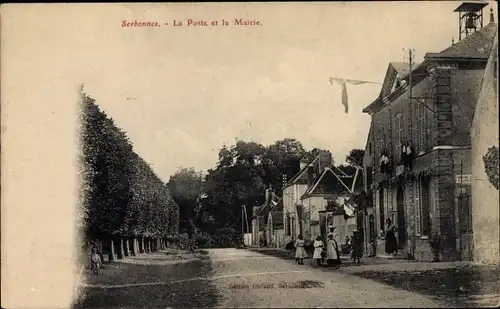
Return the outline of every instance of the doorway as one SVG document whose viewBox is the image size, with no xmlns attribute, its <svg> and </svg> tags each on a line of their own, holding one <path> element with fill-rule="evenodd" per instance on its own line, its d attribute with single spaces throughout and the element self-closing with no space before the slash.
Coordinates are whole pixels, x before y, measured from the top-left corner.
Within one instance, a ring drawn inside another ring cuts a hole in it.
<svg viewBox="0 0 500 309">
<path fill-rule="evenodd" d="M 399 248 L 402 249 L 406 246 L 407 239 L 405 211 L 404 194 L 403 188 L 400 186 L 398 186 L 397 193 L 397 221 L 398 243 Z"/>
</svg>

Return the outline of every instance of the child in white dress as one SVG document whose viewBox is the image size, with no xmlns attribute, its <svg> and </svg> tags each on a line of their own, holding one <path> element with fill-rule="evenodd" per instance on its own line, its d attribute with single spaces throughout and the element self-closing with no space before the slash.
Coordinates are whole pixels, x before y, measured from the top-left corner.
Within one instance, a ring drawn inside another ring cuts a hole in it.
<svg viewBox="0 0 500 309">
<path fill-rule="evenodd" d="M 320 266 L 321 266 L 322 254 L 324 245 L 321 239 L 321 236 L 317 236 L 315 241 L 313 245 L 315 249 L 314 250 L 313 259 L 316 260 L 317 265 Z"/>
</svg>

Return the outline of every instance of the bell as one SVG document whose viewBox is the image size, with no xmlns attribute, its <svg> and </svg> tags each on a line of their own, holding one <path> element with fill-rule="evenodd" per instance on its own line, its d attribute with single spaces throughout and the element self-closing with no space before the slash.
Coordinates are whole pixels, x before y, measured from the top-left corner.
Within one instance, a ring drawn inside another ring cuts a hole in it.
<svg viewBox="0 0 500 309">
<path fill-rule="evenodd" d="M 467 18 L 465 28 L 468 29 L 476 29 L 475 21 L 474 16 L 475 18 L 475 14 L 471 13 Z"/>
</svg>

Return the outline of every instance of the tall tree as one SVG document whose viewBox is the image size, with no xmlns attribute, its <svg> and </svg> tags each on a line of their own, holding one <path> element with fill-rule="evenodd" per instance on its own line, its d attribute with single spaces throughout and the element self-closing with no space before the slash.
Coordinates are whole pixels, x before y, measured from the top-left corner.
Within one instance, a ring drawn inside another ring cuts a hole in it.
<svg viewBox="0 0 500 309">
<path fill-rule="evenodd" d="M 196 216 L 196 211 L 199 199 L 202 193 L 202 173 L 194 171 L 194 168 L 180 168 L 175 174 L 171 176 L 167 185 L 171 193 L 174 200 L 179 207 L 180 228 L 183 230 L 187 230 L 191 232 L 193 227 L 192 223 Z"/>
<path fill-rule="evenodd" d="M 357 166 L 361 167 L 363 166 L 364 150 L 362 149 L 352 149 L 346 157 L 346 161 L 349 165 L 353 166 Z"/>
</svg>

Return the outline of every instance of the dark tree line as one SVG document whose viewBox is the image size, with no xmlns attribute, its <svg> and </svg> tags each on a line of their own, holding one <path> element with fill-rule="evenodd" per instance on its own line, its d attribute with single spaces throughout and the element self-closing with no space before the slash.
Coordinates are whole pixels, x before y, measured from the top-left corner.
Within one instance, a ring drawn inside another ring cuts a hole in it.
<svg viewBox="0 0 500 309">
<path fill-rule="evenodd" d="M 124 246 L 126 251 L 129 246 L 147 246 L 140 251 L 148 251 L 148 246 L 157 247 L 158 240 L 178 235 L 179 213 L 179 207 L 172 198 L 169 189 L 144 160 L 134 152 L 132 145 L 124 131 L 117 127 L 112 119 L 100 110 L 94 99 L 82 93 L 81 120 L 81 147 L 80 170 L 82 183 L 81 190 L 82 203 L 80 213 L 84 235 L 87 240 L 120 241 L 118 250 L 122 251 Z M 154 242 L 143 245 L 144 240 Z M 138 243 L 135 239 L 141 239 L 142 243 Z"/>
</svg>

